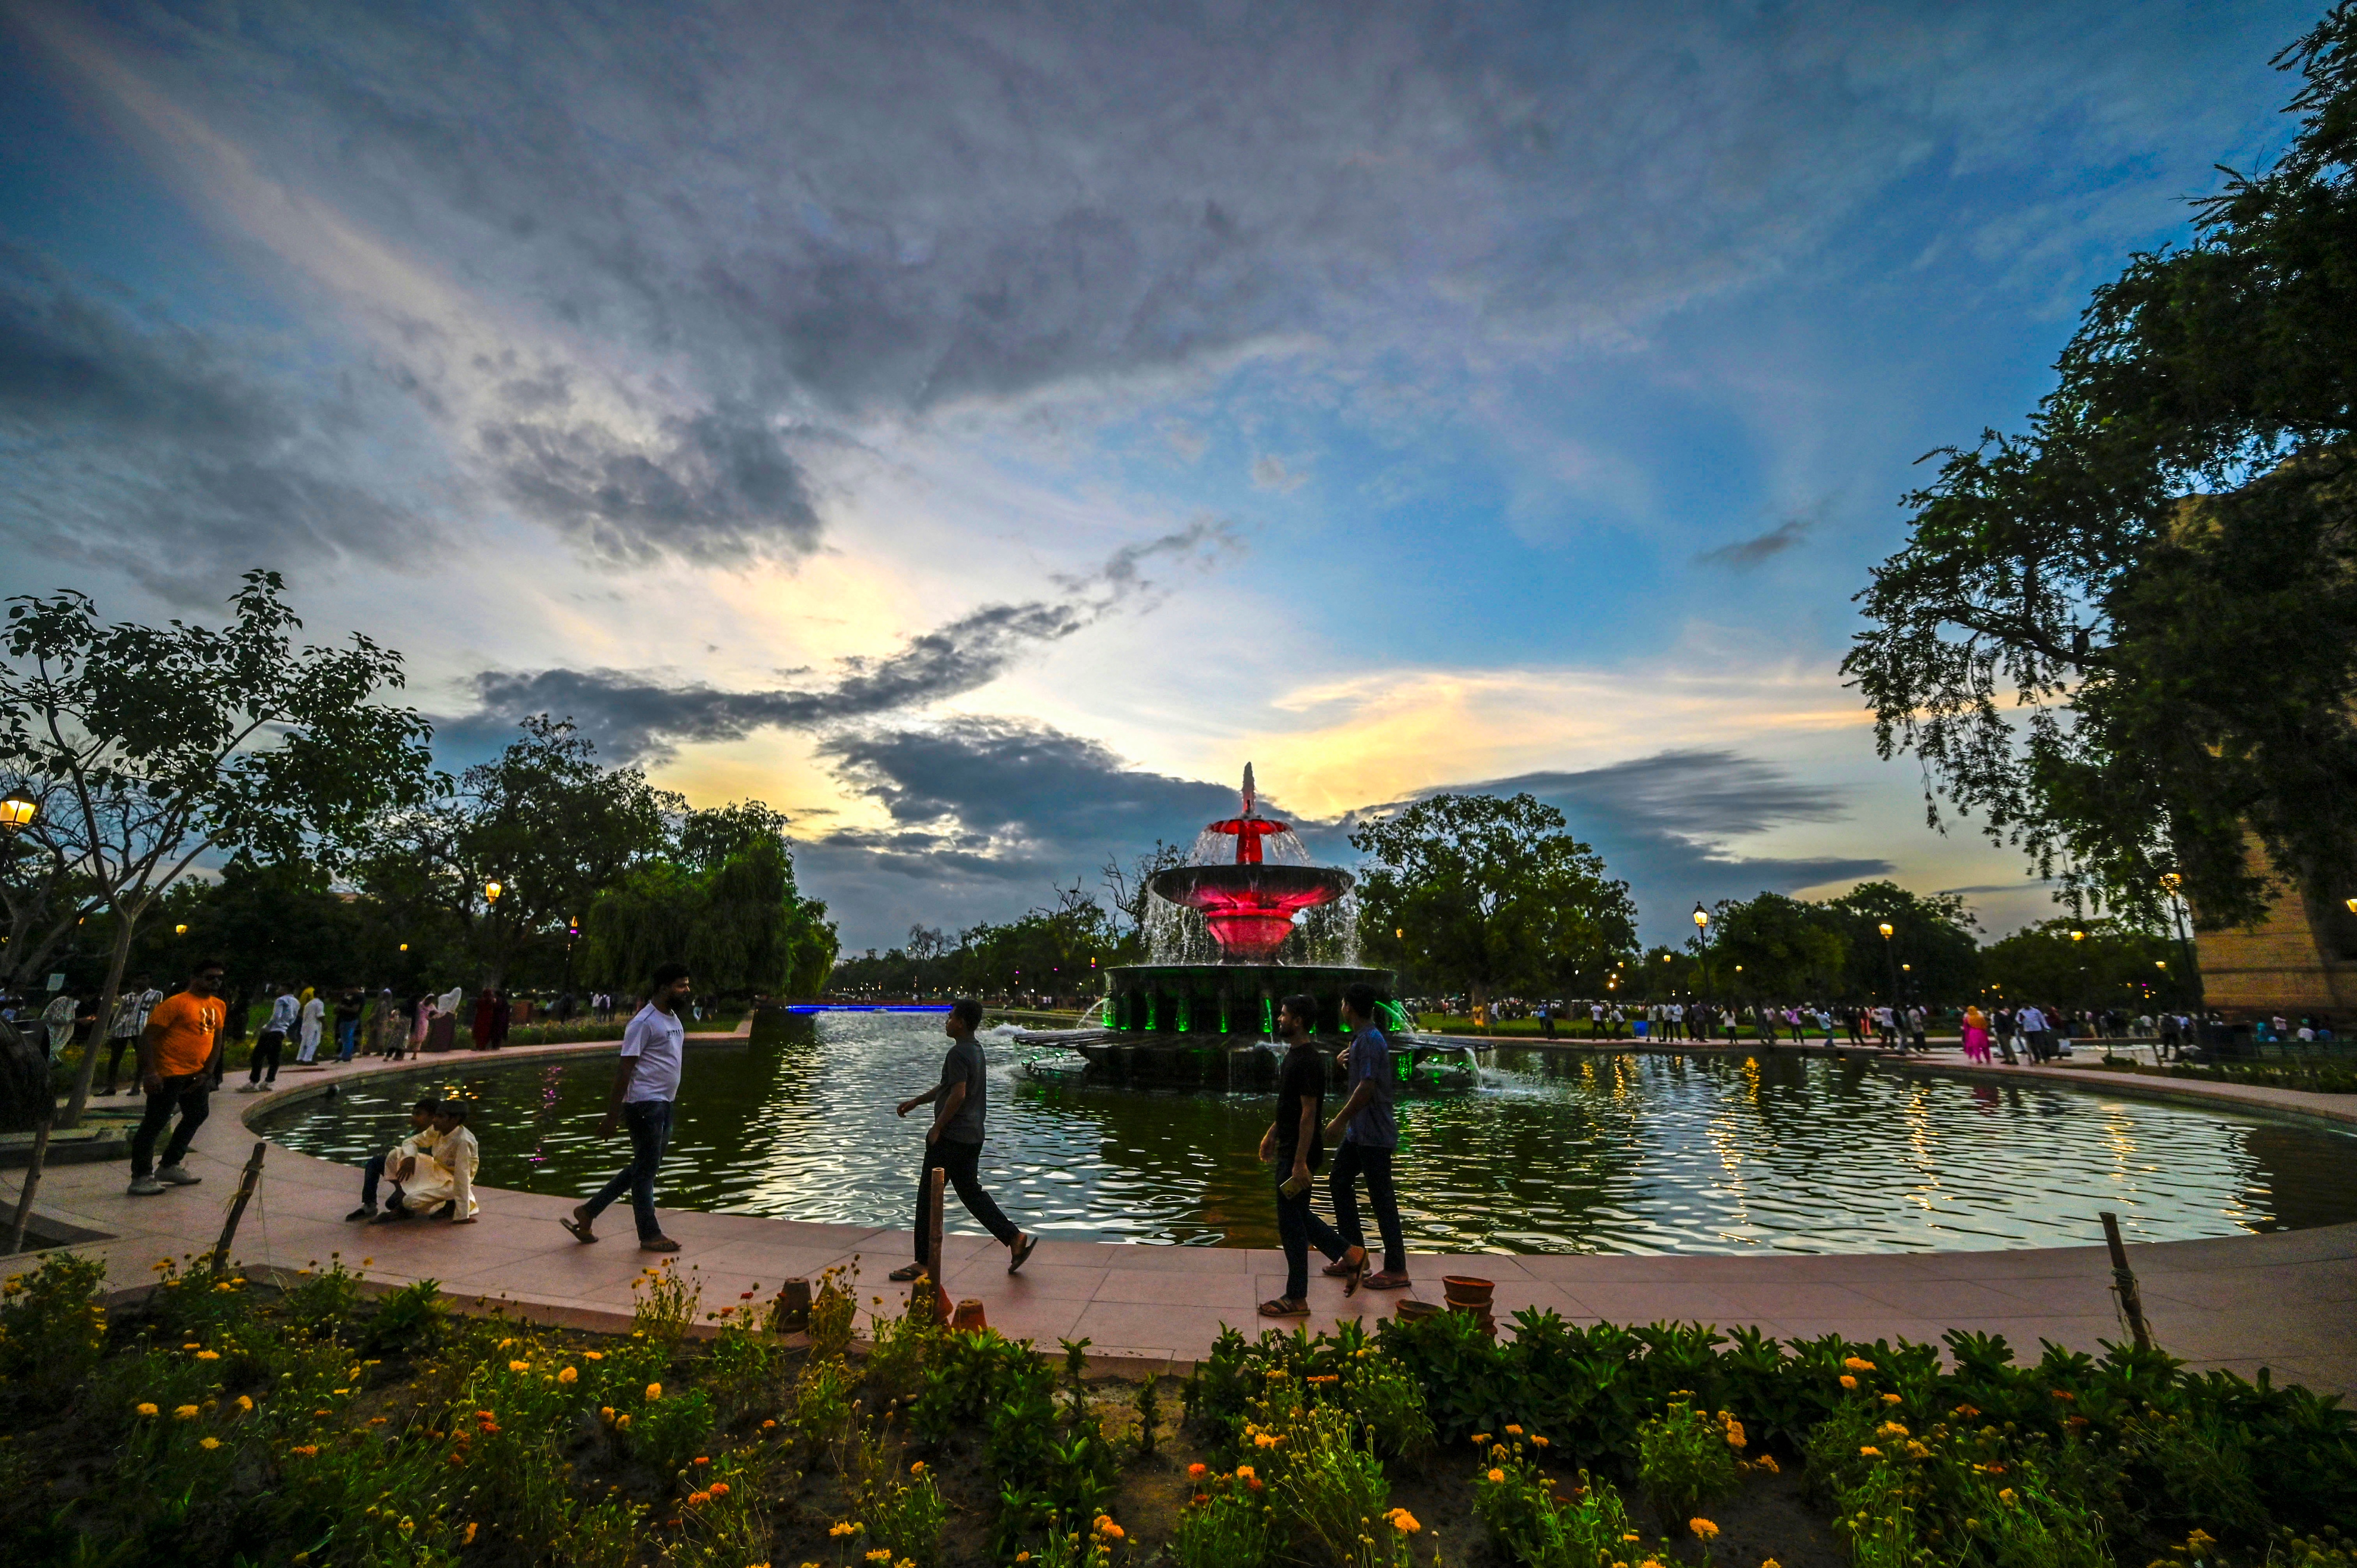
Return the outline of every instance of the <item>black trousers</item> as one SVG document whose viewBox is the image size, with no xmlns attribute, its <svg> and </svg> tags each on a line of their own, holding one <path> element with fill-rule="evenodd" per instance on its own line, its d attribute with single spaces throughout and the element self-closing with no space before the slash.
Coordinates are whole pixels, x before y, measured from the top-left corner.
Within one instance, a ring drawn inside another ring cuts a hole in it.
<svg viewBox="0 0 2357 1568">
<path fill-rule="evenodd" d="M 1383 1269 L 1389 1273 L 1405 1273 L 1406 1258 L 1393 1176 L 1393 1149 L 1366 1147 L 1354 1139 L 1345 1138 L 1337 1152 L 1329 1179 L 1336 1217 L 1336 1229 L 1349 1246 L 1365 1246 L 1359 1213 L 1355 1182 L 1363 1172 L 1383 1249 Z"/>
<path fill-rule="evenodd" d="M 181 1164 L 196 1133 L 208 1117 L 210 1088 L 209 1069 L 193 1074 L 163 1078 L 160 1088 L 147 1095 L 145 1110 L 131 1144 L 131 1172 L 135 1179 L 151 1175 L 156 1167 L 156 1141 L 177 1109 L 180 1118 L 163 1151 L 161 1163 L 167 1166 Z"/>
<path fill-rule="evenodd" d="M 265 1028 L 258 1036 L 251 1061 L 249 1082 L 264 1083 L 265 1064 L 267 1068 L 267 1081 L 274 1082 L 282 1059 L 285 1036 L 282 1031 Z"/>
<path fill-rule="evenodd" d="M 1308 1285 L 1308 1253 L 1313 1245 L 1330 1262 L 1340 1262 L 1350 1245 L 1310 1208 L 1314 1186 L 1288 1197 L 1283 1187 L 1291 1175 L 1291 1161 L 1282 1159 L 1275 1164 L 1275 1198 L 1280 1241 L 1286 1262 L 1286 1297 L 1295 1300 L 1306 1300 Z"/>
<path fill-rule="evenodd" d="M 918 1189 L 915 1261 L 931 1271 L 934 1265 L 926 1250 L 930 1217 L 926 1207 L 933 1168 L 945 1169 L 960 1200 L 1001 1244 L 1011 1244 L 1020 1233 L 981 1185 L 978 1175 L 978 1160 L 983 1145 L 941 1140 L 928 1144 Z"/>
<path fill-rule="evenodd" d="M 121 1063 L 124 1055 L 135 1046 L 137 1037 L 134 1036 L 111 1036 L 109 1043 L 109 1053 L 104 1089 L 100 1092 L 109 1096 L 116 1093 Z"/>
</svg>

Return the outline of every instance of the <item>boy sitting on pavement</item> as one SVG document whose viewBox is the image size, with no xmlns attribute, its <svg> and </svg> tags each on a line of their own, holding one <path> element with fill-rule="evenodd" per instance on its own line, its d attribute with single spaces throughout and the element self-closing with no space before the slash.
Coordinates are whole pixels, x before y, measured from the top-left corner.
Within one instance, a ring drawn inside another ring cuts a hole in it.
<svg viewBox="0 0 2357 1568">
<path fill-rule="evenodd" d="M 430 1211 L 447 1214 L 455 1224 L 474 1224 L 479 1206 L 471 1193 L 479 1156 L 479 1142 L 466 1124 L 469 1110 L 463 1101 L 452 1101 L 439 1103 L 433 1112 L 436 1138 L 431 1149 L 414 1162 L 410 1176 L 398 1184 L 375 1224 L 407 1219 Z"/>
<path fill-rule="evenodd" d="M 412 1175 L 418 1157 L 433 1148 L 440 1135 L 433 1119 L 442 1101 L 430 1097 L 417 1101 L 412 1110 L 412 1133 L 390 1151 L 372 1155 L 365 1165 L 361 1206 L 344 1217 L 348 1223 L 372 1219 L 378 1213 L 377 1191 L 380 1182 L 389 1171 L 396 1188 Z"/>
</svg>

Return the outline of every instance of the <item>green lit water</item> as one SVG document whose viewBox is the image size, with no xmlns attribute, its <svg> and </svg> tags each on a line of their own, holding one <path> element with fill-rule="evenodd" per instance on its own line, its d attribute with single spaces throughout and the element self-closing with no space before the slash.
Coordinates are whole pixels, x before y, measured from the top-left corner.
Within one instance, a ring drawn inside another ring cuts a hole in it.
<svg viewBox="0 0 2357 1568">
<path fill-rule="evenodd" d="M 1499 1050 L 1478 1092 L 1404 1100 L 1398 1170 L 1408 1242 L 1417 1250 L 1610 1252 L 1832 1252 L 2092 1244 L 2098 1209 L 2115 1209 L 2132 1240 L 2158 1241 L 2357 1220 L 2357 1136 L 2087 1090 L 1922 1079 L 1819 1058 L 1692 1058 Z M 934 1082 L 943 1043 L 937 1016 L 842 1014 L 782 1020 L 749 1046 L 691 1051 L 659 1199 L 670 1207 L 909 1228 L 925 1113 L 897 1120 L 893 1105 Z M 1097 1089 L 1039 1081 L 1017 1069 L 1026 1049 L 985 1035 L 992 1072 L 985 1179 L 1017 1223 L 1061 1239 L 1275 1246 L 1269 1179 L 1253 1152 L 1274 1111 L 1269 1097 Z M 472 1097 L 488 1187 L 587 1195 L 623 1164 L 627 1144 L 594 1135 L 613 1071 L 605 1058 L 499 1067 L 473 1056 L 282 1112 L 265 1130 L 293 1148 L 356 1164 L 404 1132 L 408 1101 L 432 1089 Z M 974 1229 L 952 1201 L 950 1229 Z"/>
</svg>

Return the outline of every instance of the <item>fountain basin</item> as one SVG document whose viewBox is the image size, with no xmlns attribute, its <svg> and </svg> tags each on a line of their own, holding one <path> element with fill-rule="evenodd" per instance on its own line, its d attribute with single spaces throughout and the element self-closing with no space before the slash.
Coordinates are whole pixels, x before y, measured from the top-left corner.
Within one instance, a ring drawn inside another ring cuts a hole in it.
<svg viewBox="0 0 2357 1568">
<path fill-rule="evenodd" d="M 1148 885 L 1157 897 L 1200 912 L 1224 958 L 1248 963 L 1269 958 L 1293 932 L 1296 914 L 1340 898 L 1354 880 L 1348 873 L 1335 868 L 1257 862 L 1181 866 L 1157 875 Z"/>
</svg>

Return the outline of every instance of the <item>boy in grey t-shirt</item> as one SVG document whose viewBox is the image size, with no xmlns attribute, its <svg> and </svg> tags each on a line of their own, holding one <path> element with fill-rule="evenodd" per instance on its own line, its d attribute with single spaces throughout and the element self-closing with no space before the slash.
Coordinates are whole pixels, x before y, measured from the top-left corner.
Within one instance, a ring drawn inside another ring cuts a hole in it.
<svg viewBox="0 0 2357 1568">
<path fill-rule="evenodd" d="M 1348 1097 L 1325 1129 L 1329 1143 L 1340 1139 L 1329 1179 L 1339 1231 L 1350 1247 L 1363 1248 L 1364 1238 L 1358 1213 L 1356 1180 L 1363 1173 L 1384 1251 L 1384 1269 L 1362 1281 L 1367 1289 L 1403 1289 L 1411 1283 L 1393 1177 L 1393 1159 L 1399 1139 L 1394 1103 L 1396 1090 L 1389 1043 L 1373 1021 L 1377 999 L 1373 986 L 1356 982 L 1344 990 L 1342 1017 L 1354 1036 L 1348 1054 Z M 1329 1265 L 1328 1273 L 1343 1273 L 1343 1264 Z"/>
<path fill-rule="evenodd" d="M 983 1016 L 979 1001 L 963 998 L 952 1006 L 944 1028 L 952 1043 L 943 1059 L 941 1080 L 933 1090 L 899 1103 L 898 1115 L 904 1117 L 921 1104 L 940 1107 L 926 1134 L 926 1154 L 919 1182 L 914 1262 L 893 1272 L 888 1278 L 903 1283 L 929 1274 L 940 1284 L 938 1262 L 929 1258 L 927 1197 L 933 1168 L 943 1168 L 964 1207 L 1011 1252 L 1008 1273 L 1020 1270 L 1038 1240 L 1012 1225 L 980 1183 L 977 1170 L 986 1122 L 986 1065 L 974 1032 Z"/>
</svg>

